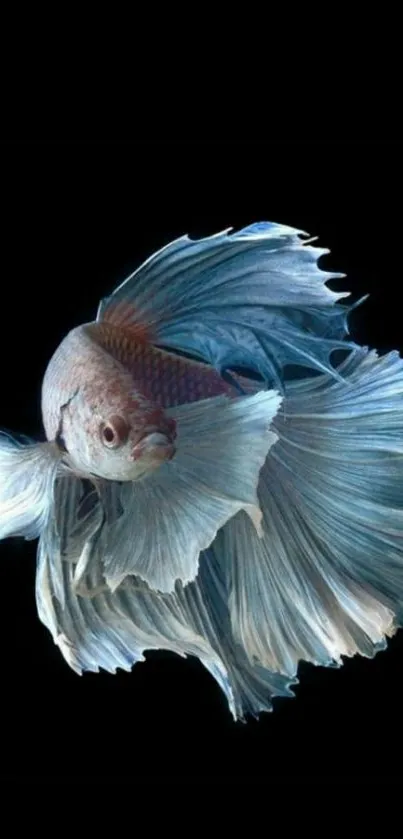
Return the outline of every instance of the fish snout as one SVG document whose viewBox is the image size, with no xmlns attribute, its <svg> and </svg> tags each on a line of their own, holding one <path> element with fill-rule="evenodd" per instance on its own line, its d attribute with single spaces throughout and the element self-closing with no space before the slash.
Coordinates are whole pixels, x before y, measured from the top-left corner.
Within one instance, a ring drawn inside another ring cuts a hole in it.
<svg viewBox="0 0 403 839">
<path fill-rule="evenodd" d="M 163 433 L 160 431 L 152 431 L 147 433 L 136 443 L 131 452 L 130 456 L 130 460 L 135 461 L 141 458 L 145 458 L 161 462 L 172 459 L 176 451 L 173 441 L 175 435 Z"/>
</svg>

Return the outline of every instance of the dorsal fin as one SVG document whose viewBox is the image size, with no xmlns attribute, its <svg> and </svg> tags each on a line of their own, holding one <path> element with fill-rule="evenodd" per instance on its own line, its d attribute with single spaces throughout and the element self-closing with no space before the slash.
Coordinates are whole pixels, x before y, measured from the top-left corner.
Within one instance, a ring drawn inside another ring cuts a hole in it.
<svg viewBox="0 0 403 839">
<path fill-rule="evenodd" d="M 319 270 L 318 259 L 329 250 L 316 247 L 302 239 L 302 231 L 264 221 L 237 232 L 227 231 L 197 241 L 184 236 L 170 243 L 149 258 L 99 306 L 97 320 L 136 327 L 149 340 L 173 350 L 195 354 L 218 369 L 246 366 L 278 386 L 285 366 L 291 364 L 338 375 L 329 360 L 335 349 L 352 349 L 357 345 L 346 341 L 348 307 L 339 305 L 339 300 L 350 293 L 331 291 L 326 282 L 345 275 Z"/>
</svg>

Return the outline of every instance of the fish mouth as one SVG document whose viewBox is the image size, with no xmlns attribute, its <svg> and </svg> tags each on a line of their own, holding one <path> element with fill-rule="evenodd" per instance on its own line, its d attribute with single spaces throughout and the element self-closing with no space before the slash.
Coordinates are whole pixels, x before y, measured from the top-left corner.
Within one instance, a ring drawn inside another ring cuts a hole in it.
<svg viewBox="0 0 403 839">
<path fill-rule="evenodd" d="M 129 457 L 130 461 L 134 461 L 145 458 L 152 461 L 161 462 L 172 459 L 176 451 L 176 448 L 172 440 L 172 437 L 158 431 L 152 431 L 143 435 L 133 448 Z"/>
</svg>

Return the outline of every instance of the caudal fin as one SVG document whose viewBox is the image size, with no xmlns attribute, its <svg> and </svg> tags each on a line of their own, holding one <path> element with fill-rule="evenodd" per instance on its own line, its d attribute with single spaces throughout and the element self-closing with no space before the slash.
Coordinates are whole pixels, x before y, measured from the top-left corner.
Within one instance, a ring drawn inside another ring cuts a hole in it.
<svg viewBox="0 0 403 839">
<path fill-rule="evenodd" d="M 403 588 L 403 361 L 395 351 L 381 357 L 363 347 L 352 354 L 339 369 L 344 383 L 325 376 L 288 384 L 283 407 L 272 423 L 279 441 L 272 447 L 261 474 L 258 494 L 263 514 L 264 539 L 258 539 L 242 511 L 221 530 L 215 548 L 226 575 L 233 634 L 252 660 L 282 674 L 295 675 L 300 659 L 323 665 L 341 663 L 341 657 L 359 654 L 370 656 L 386 645 L 386 639 L 402 620 Z"/>
</svg>

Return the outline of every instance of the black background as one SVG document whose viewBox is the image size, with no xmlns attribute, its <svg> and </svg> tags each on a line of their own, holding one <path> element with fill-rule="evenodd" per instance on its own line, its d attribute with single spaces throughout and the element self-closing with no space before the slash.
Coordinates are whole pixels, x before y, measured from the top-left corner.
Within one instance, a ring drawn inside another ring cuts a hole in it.
<svg viewBox="0 0 403 839">
<path fill-rule="evenodd" d="M 352 291 L 354 300 L 368 291 L 372 297 L 350 319 L 353 338 L 383 351 L 402 347 L 401 316 L 402 169 L 398 144 L 152 144 L 19 144 L 1 146 L 1 427 L 36 435 L 41 432 L 40 385 L 49 357 L 69 329 L 95 317 L 98 301 L 153 251 L 180 234 L 204 235 L 266 219 L 292 225 L 319 237 L 319 244 L 332 250 L 320 265 L 345 272 L 348 278 L 332 282 L 332 288 Z M 303 665 L 296 700 L 277 700 L 275 712 L 244 724 L 233 722 L 218 686 L 196 661 L 154 652 L 130 674 L 73 674 L 36 616 L 34 589 L 36 543 L 9 540 L 0 544 L 1 770 L 4 775 L 58 778 L 142 776 L 151 780 L 181 778 L 303 779 L 399 777 L 403 740 L 403 635 L 401 631 L 374 660 L 350 659 L 337 671 Z"/>
</svg>

